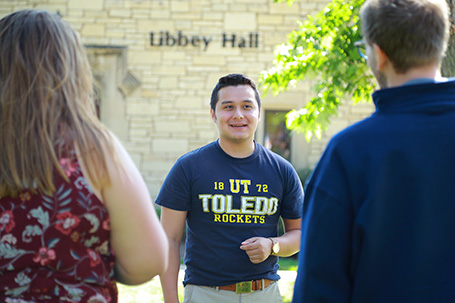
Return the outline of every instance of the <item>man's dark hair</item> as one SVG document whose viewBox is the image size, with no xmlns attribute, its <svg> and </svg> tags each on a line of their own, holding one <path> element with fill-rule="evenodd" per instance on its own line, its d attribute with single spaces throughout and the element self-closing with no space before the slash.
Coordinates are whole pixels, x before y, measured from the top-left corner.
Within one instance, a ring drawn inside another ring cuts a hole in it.
<svg viewBox="0 0 455 303">
<path fill-rule="evenodd" d="M 261 106 L 261 101 L 259 93 L 256 85 L 253 80 L 242 74 L 230 74 L 220 78 L 218 82 L 212 92 L 210 105 L 212 110 L 215 111 L 216 104 L 218 101 L 218 94 L 219 90 L 225 87 L 230 86 L 248 85 L 253 89 L 255 94 L 256 100 L 258 104 L 259 110 Z"/>
</svg>

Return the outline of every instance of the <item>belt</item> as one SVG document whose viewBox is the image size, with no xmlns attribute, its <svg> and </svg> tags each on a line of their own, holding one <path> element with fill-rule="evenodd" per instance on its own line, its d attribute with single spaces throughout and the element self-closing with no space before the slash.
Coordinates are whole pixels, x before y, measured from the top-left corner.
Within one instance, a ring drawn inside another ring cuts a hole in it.
<svg viewBox="0 0 455 303">
<path fill-rule="evenodd" d="M 258 279 L 260 280 L 247 281 L 223 286 L 219 286 L 215 288 L 221 290 L 234 291 L 237 293 L 250 293 L 254 291 L 261 290 L 266 288 L 271 284 L 275 282 L 275 281 L 267 279 Z"/>
</svg>

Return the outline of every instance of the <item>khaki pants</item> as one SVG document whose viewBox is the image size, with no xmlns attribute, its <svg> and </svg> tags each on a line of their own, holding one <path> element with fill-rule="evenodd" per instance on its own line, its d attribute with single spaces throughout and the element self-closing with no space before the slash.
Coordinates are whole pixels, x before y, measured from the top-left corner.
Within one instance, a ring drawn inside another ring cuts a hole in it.
<svg viewBox="0 0 455 303">
<path fill-rule="evenodd" d="M 183 303 L 283 303 L 277 281 L 263 290 L 254 291 L 250 293 L 242 294 L 237 294 L 233 291 L 219 290 L 213 287 L 209 287 L 193 285 L 187 285 L 184 290 L 184 299 Z"/>
</svg>

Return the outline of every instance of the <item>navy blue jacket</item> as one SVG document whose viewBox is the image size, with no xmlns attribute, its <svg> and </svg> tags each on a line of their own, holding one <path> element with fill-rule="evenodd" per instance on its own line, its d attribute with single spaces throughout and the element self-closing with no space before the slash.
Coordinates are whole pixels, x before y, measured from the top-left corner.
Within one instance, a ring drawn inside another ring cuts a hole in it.
<svg viewBox="0 0 455 303">
<path fill-rule="evenodd" d="M 314 171 L 305 191 L 301 252 L 293 302 L 315 303 L 320 302 L 354 303 L 455 302 L 455 81 L 403 86 L 376 91 L 373 95 L 376 110 L 372 116 L 346 129 L 333 137 Z"/>
</svg>

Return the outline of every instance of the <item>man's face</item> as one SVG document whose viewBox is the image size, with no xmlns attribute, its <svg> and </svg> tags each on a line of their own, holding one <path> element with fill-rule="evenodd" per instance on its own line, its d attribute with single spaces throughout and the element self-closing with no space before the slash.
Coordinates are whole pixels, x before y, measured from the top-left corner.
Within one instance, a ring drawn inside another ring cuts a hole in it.
<svg viewBox="0 0 455 303">
<path fill-rule="evenodd" d="M 219 131 L 220 139 L 236 144 L 244 143 L 246 141 L 252 141 L 254 138 L 254 133 L 257 129 L 260 113 L 258 103 L 256 99 L 254 90 L 248 85 L 241 85 L 237 86 L 228 86 L 223 88 L 218 91 L 218 101 L 215 107 L 215 111 L 211 110 L 212 119 L 217 125 Z"/>
<path fill-rule="evenodd" d="M 366 54 L 368 57 L 368 64 L 381 89 L 386 88 L 388 87 L 387 83 L 387 79 L 385 75 L 382 71 L 379 70 L 378 63 L 378 55 L 374 48 L 374 46 L 369 44 L 370 43 L 365 43 L 366 47 Z"/>
</svg>

